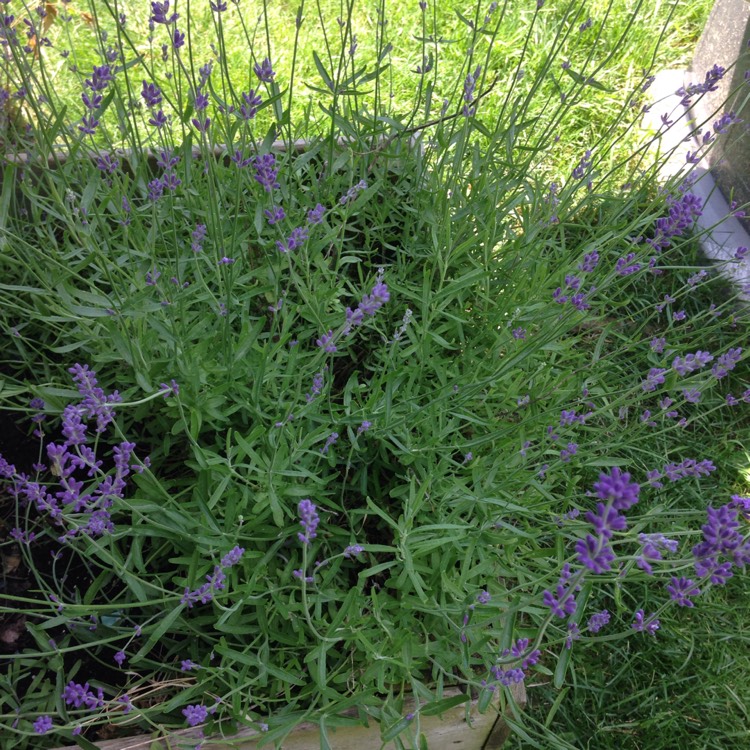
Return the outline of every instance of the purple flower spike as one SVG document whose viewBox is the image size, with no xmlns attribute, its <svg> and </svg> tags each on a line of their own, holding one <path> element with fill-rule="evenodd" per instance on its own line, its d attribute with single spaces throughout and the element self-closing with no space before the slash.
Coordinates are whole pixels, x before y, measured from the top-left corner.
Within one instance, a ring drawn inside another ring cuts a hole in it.
<svg viewBox="0 0 750 750">
<path fill-rule="evenodd" d="M 299 502 L 298 509 L 300 519 L 300 523 L 305 533 L 298 532 L 298 539 L 304 544 L 310 544 L 311 540 L 316 537 L 316 530 L 319 523 L 319 517 L 317 513 L 316 506 L 308 499 L 304 499 Z"/>
<path fill-rule="evenodd" d="M 184 46 L 185 40 L 185 33 L 180 31 L 175 28 L 172 36 L 173 46 L 174 50 L 178 50 Z"/>
<path fill-rule="evenodd" d="M 170 16 L 167 16 L 171 2 L 167 0 L 164 2 L 151 2 L 152 12 L 151 21 L 156 24 L 162 24 L 167 25 L 175 22 L 179 18 L 178 14 L 174 13 Z"/>
<path fill-rule="evenodd" d="M 593 615 L 588 622 L 588 628 L 591 633 L 598 633 L 610 620 L 610 614 L 606 609 Z"/>
<path fill-rule="evenodd" d="M 168 120 L 162 109 L 160 109 L 148 120 L 149 124 L 157 128 L 160 128 L 167 124 Z"/>
<path fill-rule="evenodd" d="M 33 726 L 35 733 L 40 734 L 45 734 L 53 728 L 53 723 L 51 717 L 47 715 L 38 717 L 34 722 Z"/>
<path fill-rule="evenodd" d="M 699 588 L 695 586 L 693 580 L 685 577 L 673 577 L 670 584 L 666 587 L 671 599 L 676 602 L 679 606 L 688 607 L 693 607 L 694 605 L 690 598 L 700 595 L 701 592 Z"/>
<path fill-rule="evenodd" d="M 170 384 L 165 383 L 161 383 L 159 387 L 164 391 L 163 395 L 165 399 L 171 396 L 178 396 L 180 391 L 178 383 L 172 378 Z"/>
<path fill-rule="evenodd" d="M 339 435 L 337 432 L 333 432 L 328 436 L 322 449 L 320 450 L 323 455 L 327 454 L 331 446 L 335 444 L 338 439 Z"/>
<path fill-rule="evenodd" d="M 578 269 L 583 272 L 592 272 L 598 264 L 599 260 L 599 253 L 595 250 L 590 253 L 586 254 L 582 263 L 578 265 Z"/>
<path fill-rule="evenodd" d="M 609 571 L 611 567 L 610 563 L 616 558 L 611 548 L 603 538 L 597 538 L 589 534 L 585 538 L 577 542 L 575 548 L 578 555 L 579 562 L 594 573 L 599 574 Z"/>
<path fill-rule="evenodd" d="M 150 108 L 157 107 L 161 104 L 161 91 L 157 85 L 153 83 L 147 83 L 143 80 L 143 88 L 141 91 L 141 95 L 146 103 L 146 106 Z"/>
<path fill-rule="evenodd" d="M 279 206 L 274 205 L 271 210 L 265 208 L 264 213 L 269 224 L 270 225 L 274 225 L 282 221 L 285 217 L 285 212 L 283 208 Z"/>
<path fill-rule="evenodd" d="M 367 189 L 368 185 L 367 181 L 363 179 L 358 183 L 347 190 L 347 191 L 339 200 L 340 205 L 344 206 L 354 201 L 361 191 Z"/>
<path fill-rule="evenodd" d="M 242 119 L 247 120 L 253 119 L 257 113 L 257 109 L 261 105 L 262 101 L 261 97 L 257 94 L 253 88 L 249 92 L 241 94 L 243 101 L 239 109 L 239 115 Z"/>
<path fill-rule="evenodd" d="M 197 91 L 194 98 L 194 104 L 196 112 L 201 112 L 205 110 L 208 106 L 209 102 L 209 96 L 206 92 Z"/>
<path fill-rule="evenodd" d="M 574 613 L 576 609 L 576 603 L 573 588 L 570 584 L 571 573 L 570 566 L 566 563 L 563 567 L 554 594 L 546 589 L 543 593 L 543 602 L 545 606 L 549 607 L 553 615 L 559 618 L 564 618 Z M 578 590 L 579 586 L 574 589 Z"/>
<path fill-rule="evenodd" d="M 635 613 L 632 628 L 639 632 L 646 632 L 655 637 L 655 635 L 660 626 L 660 621 L 654 618 L 654 614 L 653 612 L 646 621 L 644 615 L 644 610 L 640 609 Z"/>
<path fill-rule="evenodd" d="M 727 376 L 729 372 L 735 368 L 736 364 L 740 361 L 742 353 L 742 349 L 738 347 L 736 348 L 731 348 L 724 354 L 720 356 L 712 369 L 712 373 L 717 379 L 721 379 Z"/>
<path fill-rule="evenodd" d="M 104 695 L 102 689 L 98 687 L 96 696 L 91 690 L 88 683 L 81 684 L 70 681 L 63 690 L 63 698 L 67 706 L 73 706 L 76 708 L 84 707 L 90 710 L 101 708 L 104 704 Z"/>
<path fill-rule="evenodd" d="M 474 104 L 476 100 L 474 96 L 477 81 L 478 81 L 481 75 L 481 66 L 477 66 L 474 72 L 467 75 L 464 84 L 463 99 L 464 97 L 465 104 L 462 111 L 463 115 L 467 117 L 473 116 L 476 112 L 476 107 Z"/>
<path fill-rule="evenodd" d="M 322 204 L 318 203 L 315 208 L 308 211 L 307 216 L 307 222 L 310 224 L 321 224 L 326 210 Z"/>
<path fill-rule="evenodd" d="M 337 348 L 334 341 L 334 335 L 333 330 L 329 329 L 329 331 L 316 340 L 316 345 L 321 348 L 323 348 L 325 352 L 330 353 L 336 352 Z"/>
<path fill-rule="evenodd" d="M 321 394 L 324 384 L 324 374 L 327 367 L 326 367 L 314 376 L 311 390 L 306 395 L 307 402 L 310 403 L 315 399 L 315 397 Z"/>
<path fill-rule="evenodd" d="M 211 121 L 211 117 L 206 117 L 202 119 L 198 118 L 192 118 L 191 121 L 195 128 L 201 133 L 206 133 L 210 127 Z"/>
<path fill-rule="evenodd" d="M 294 569 L 293 572 L 293 576 L 307 583 L 314 583 L 314 576 L 305 576 L 303 569 Z"/>
<path fill-rule="evenodd" d="M 199 704 L 195 705 L 188 705 L 182 712 L 186 719 L 189 726 L 196 726 L 206 720 L 208 712 L 207 708 L 202 705 Z"/>
<path fill-rule="evenodd" d="M 223 557 L 221 561 L 221 566 L 224 568 L 232 567 L 234 565 L 238 563 L 245 551 L 244 548 L 238 547 L 240 546 L 235 546 L 232 550 Z"/>
<path fill-rule="evenodd" d="M 357 310 L 366 315 L 374 316 L 377 310 L 390 300 L 390 294 L 386 284 L 379 276 L 370 295 L 365 295 L 362 300 Z"/>
<path fill-rule="evenodd" d="M 274 154 L 266 154 L 255 157 L 254 164 L 256 171 L 254 177 L 259 184 L 268 192 L 272 192 L 274 188 L 280 187 L 277 178 L 278 171 L 275 167 L 276 161 Z"/>
<path fill-rule="evenodd" d="M 293 229 L 286 241 L 286 246 L 289 251 L 294 250 L 301 246 L 308 239 L 309 233 L 307 228 L 301 226 Z"/>
<path fill-rule="evenodd" d="M 646 379 L 641 384 L 642 389 L 646 392 L 652 392 L 656 390 L 657 386 L 663 384 L 665 381 L 665 375 L 668 371 L 662 368 L 651 368 Z"/>
<path fill-rule="evenodd" d="M 617 467 L 613 467 L 609 476 L 603 473 L 599 475 L 599 480 L 594 485 L 594 489 L 601 500 L 611 500 L 613 509 L 624 511 L 628 509 L 639 501 L 640 486 L 636 483 L 630 483 L 630 473 L 622 471 Z"/>
<path fill-rule="evenodd" d="M 592 524 L 597 535 L 609 539 L 612 537 L 613 531 L 623 531 L 627 529 L 627 525 L 625 517 L 618 512 L 614 507 L 601 503 L 597 503 L 597 509 L 596 513 L 591 511 L 587 512 L 585 518 Z"/>
<path fill-rule="evenodd" d="M 742 543 L 742 537 L 739 531 L 738 509 L 734 504 L 730 503 L 716 509 L 710 506 L 707 510 L 707 523 L 701 527 L 703 534 L 703 541 L 692 548 L 692 552 L 699 562 L 706 558 L 715 558 L 721 554 L 733 555 L 740 547 Z"/>
<path fill-rule="evenodd" d="M 256 75 L 261 82 L 269 83 L 273 81 L 275 76 L 270 59 L 266 57 L 260 64 L 256 63 L 254 67 L 254 71 Z"/>
</svg>

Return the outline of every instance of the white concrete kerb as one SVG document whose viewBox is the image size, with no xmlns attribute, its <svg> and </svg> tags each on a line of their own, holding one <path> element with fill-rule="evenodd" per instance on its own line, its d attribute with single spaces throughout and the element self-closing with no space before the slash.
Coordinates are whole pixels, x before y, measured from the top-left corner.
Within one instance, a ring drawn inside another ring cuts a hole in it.
<svg viewBox="0 0 750 750">
<path fill-rule="evenodd" d="M 739 288 L 741 300 L 750 303 L 750 258 L 741 263 L 731 262 L 737 249 L 742 246 L 750 248 L 750 236 L 740 222 L 731 214 L 729 205 L 713 179 L 707 163 L 703 160 L 693 168 L 697 177 L 689 192 L 701 199 L 703 204 L 703 213 L 695 222 L 700 233 L 699 240 L 706 256 L 719 264 L 718 271 Z M 658 74 L 649 90 L 655 103 L 644 117 L 643 126 L 654 133 L 660 133 L 658 144 L 660 153 L 671 153 L 660 169 L 660 178 L 664 181 L 684 170 L 689 150 L 694 154 L 699 151 L 699 141 L 691 134 L 699 123 L 694 123 L 692 110 L 681 105 L 682 95 L 676 93 L 680 88 L 688 86 L 692 81 L 691 73 L 681 70 L 665 70 Z M 662 123 L 660 116 L 667 112 L 674 123 L 668 130 Z"/>
</svg>

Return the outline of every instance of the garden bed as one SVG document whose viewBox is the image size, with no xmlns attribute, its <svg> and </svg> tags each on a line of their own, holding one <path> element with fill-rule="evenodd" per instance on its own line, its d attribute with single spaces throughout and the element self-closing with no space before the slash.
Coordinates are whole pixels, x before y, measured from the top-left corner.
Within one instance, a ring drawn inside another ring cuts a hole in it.
<svg viewBox="0 0 750 750">
<path fill-rule="evenodd" d="M 107 13 L 95 21 L 104 57 L 84 70 L 74 104 L 60 105 L 41 73 L 48 60 L 9 40 L 6 51 L 37 96 L 17 90 L 36 118 L 5 165 L 0 200 L 0 323 L 5 331 L 0 403 L 24 422 L 37 452 L 28 467 L 11 455 L 0 458 L 7 521 L 0 543 L 23 586 L 4 590 L 0 607 L 9 659 L 0 679 L 3 729 L 21 748 L 179 741 L 192 746 L 225 735 L 284 747 L 296 729 L 322 747 L 365 742 L 341 736 L 366 717 L 378 741 L 413 744 L 447 710 L 463 726 L 470 697 L 481 740 L 504 702 L 519 705 L 530 681 L 554 692 L 575 682 L 576 660 L 592 648 L 665 639 L 750 562 L 747 499 L 736 447 L 748 435 L 748 321 L 737 298 L 699 257 L 692 234 L 704 209 L 687 168 L 661 188 L 645 146 L 617 158 L 614 146 L 635 127 L 650 79 L 646 72 L 615 97 L 601 78 L 622 58 L 621 38 L 578 8 L 499 6 L 456 17 L 463 51 L 457 77 L 429 76 L 447 38 L 423 2 L 413 105 L 405 114 L 386 92 L 387 24 L 377 24 L 376 52 L 360 65 L 351 16 L 339 21 L 341 53 L 312 54 L 323 119 L 298 121 L 296 53 L 282 73 L 249 37 L 254 63 L 244 78 L 229 68 L 222 44 L 243 25 L 241 9 L 217 1 L 206 13 L 218 43 L 211 64 L 196 65 L 201 32 L 166 3 L 151 3 L 150 22 L 164 49 L 135 45 L 127 19 Z M 497 52 L 496 37 L 507 28 L 552 35 L 550 45 L 523 45 L 528 75 Z M 505 717 L 523 735 L 547 742 L 563 694 L 542 721 Z M 591 145 L 578 139 L 591 116 L 612 115 Z M 563 140 L 569 140 L 564 166 L 552 159 Z M 487 742 L 498 743 L 507 730 L 495 726 Z M 428 746 L 459 739 L 438 733 Z M 747 262 L 739 247 L 726 264 Z M 144 146 L 118 152 L 122 140 Z"/>
</svg>

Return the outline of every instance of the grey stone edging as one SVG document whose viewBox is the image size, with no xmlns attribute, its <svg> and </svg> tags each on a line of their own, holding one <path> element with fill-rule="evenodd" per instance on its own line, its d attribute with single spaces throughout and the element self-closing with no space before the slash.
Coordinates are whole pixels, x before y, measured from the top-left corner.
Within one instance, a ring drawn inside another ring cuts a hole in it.
<svg viewBox="0 0 750 750">
<path fill-rule="evenodd" d="M 750 258 L 742 263 L 730 262 L 737 248 L 742 246 L 750 248 L 750 236 L 737 218 L 731 215 L 728 203 L 716 184 L 705 158 L 693 167 L 693 173 L 697 176 L 689 191 L 703 201 L 703 213 L 696 221 L 701 247 L 706 256 L 719 264 L 717 270 L 738 288 L 740 299 L 750 303 Z M 689 85 L 694 78 L 687 70 L 664 70 L 657 75 L 650 89 L 654 102 L 649 112 L 644 116 L 643 127 L 655 133 L 661 133 L 656 140 L 661 153 L 670 153 L 660 170 L 660 179 L 665 181 L 683 171 L 687 162 L 686 156 L 689 151 L 694 154 L 700 150 L 697 138 L 692 134 L 697 124 L 694 120 L 694 112 L 681 104 L 682 95 L 675 93 L 681 88 Z M 665 130 L 660 116 L 668 112 L 675 125 Z"/>
</svg>

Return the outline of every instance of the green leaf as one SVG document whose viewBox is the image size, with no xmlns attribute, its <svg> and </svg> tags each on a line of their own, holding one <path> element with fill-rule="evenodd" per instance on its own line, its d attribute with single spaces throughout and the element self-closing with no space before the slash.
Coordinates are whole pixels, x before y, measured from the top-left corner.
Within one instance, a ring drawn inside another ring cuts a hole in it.
<svg viewBox="0 0 750 750">
<path fill-rule="evenodd" d="M 270 674 L 283 682 L 292 684 L 293 685 L 302 686 L 306 684 L 299 676 L 291 672 L 272 665 L 267 663 L 263 664 L 263 666 Z"/>
<path fill-rule="evenodd" d="M 563 648 L 559 656 L 554 674 L 554 684 L 555 688 L 559 689 L 562 687 L 570 660 L 573 648 Z"/>
<path fill-rule="evenodd" d="M 383 743 L 389 742 L 394 739 L 406 729 L 410 725 L 412 720 L 405 717 L 403 717 L 390 727 L 380 736 Z"/>
<path fill-rule="evenodd" d="M 188 124 L 192 115 L 194 111 L 193 106 L 193 101 L 188 101 L 184 111 L 181 119 L 184 124 Z"/>
<path fill-rule="evenodd" d="M 570 690 L 570 686 L 567 686 L 560 690 L 547 715 L 544 722 L 544 726 L 548 728 L 551 724 L 557 711 Z"/>
<path fill-rule="evenodd" d="M 563 68 L 564 72 L 569 76 L 577 83 L 581 85 L 587 85 L 605 92 L 611 93 L 614 90 L 605 86 L 591 77 L 586 77 L 579 73 L 569 68 Z"/>
<path fill-rule="evenodd" d="M 317 52 L 313 51 L 313 58 L 317 69 L 326 86 L 328 87 L 329 91 L 334 92 L 334 84 L 331 78 L 327 72 Z"/>
<path fill-rule="evenodd" d="M 247 665 L 256 668 L 259 666 L 259 659 L 254 655 L 250 653 L 236 651 L 231 649 L 224 643 L 223 640 L 215 646 L 215 651 L 222 656 L 228 656 L 232 661 Z"/>
<path fill-rule="evenodd" d="M 131 661 L 137 660 L 148 654 L 152 647 L 156 644 L 172 625 L 180 616 L 185 608 L 185 604 L 179 603 L 172 608 L 160 622 L 137 653 L 133 656 Z"/>
<path fill-rule="evenodd" d="M 323 643 L 311 650 L 304 659 L 309 668 L 309 673 L 312 677 L 317 687 L 321 692 L 326 690 L 327 684 L 327 650 L 330 644 Z"/>
<path fill-rule="evenodd" d="M 217 531 L 220 531 L 213 520 L 213 515 L 206 512 L 209 509 L 213 509 L 221 499 L 232 478 L 230 474 L 226 474 L 219 483 L 209 499 L 207 508 L 204 512 L 207 516 L 212 527 Z"/>
<path fill-rule="evenodd" d="M 67 105 L 63 105 L 55 118 L 49 123 L 45 123 L 44 130 L 44 135 L 49 143 L 54 143 L 58 133 L 62 128 L 65 122 L 65 117 L 67 113 Z M 114 90 L 110 93 L 114 94 Z"/>
<path fill-rule="evenodd" d="M 488 689 L 483 689 L 480 694 L 478 700 L 477 704 L 477 708 L 480 714 L 485 712 L 488 708 L 492 701 L 495 695 L 496 694 Z"/>
<path fill-rule="evenodd" d="M 473 30 L 474 30 L 475 24 L 463 15 L 457 10 L 455 10 L 455 12 L 459 19 L 468 27 Z"/>
<path fill-rule="evenodd" d="M 110 105 L 113 100 L 116 88 L 110 86 L 110 90 L 107 94 L 102 101 L 98 112 L 96 117 L 99 117 L 105 113 L 107 109 Z"/>
<path fill-rule="evenodd" d="M 470 697 L 468 694 L 462 694 L 433 702 L 422 707 L 419 712 L 421 716 L 430 716 L 442 714 L 452 708 L 467 702 Z"/>
<path fill-rule="evenodd" d="M 115 74 L 128 70 L 133 67 L 143 62 L 144 56 L 140 54 L 138 54 L 124 65 L 115 67 Z"/>
</svg>

